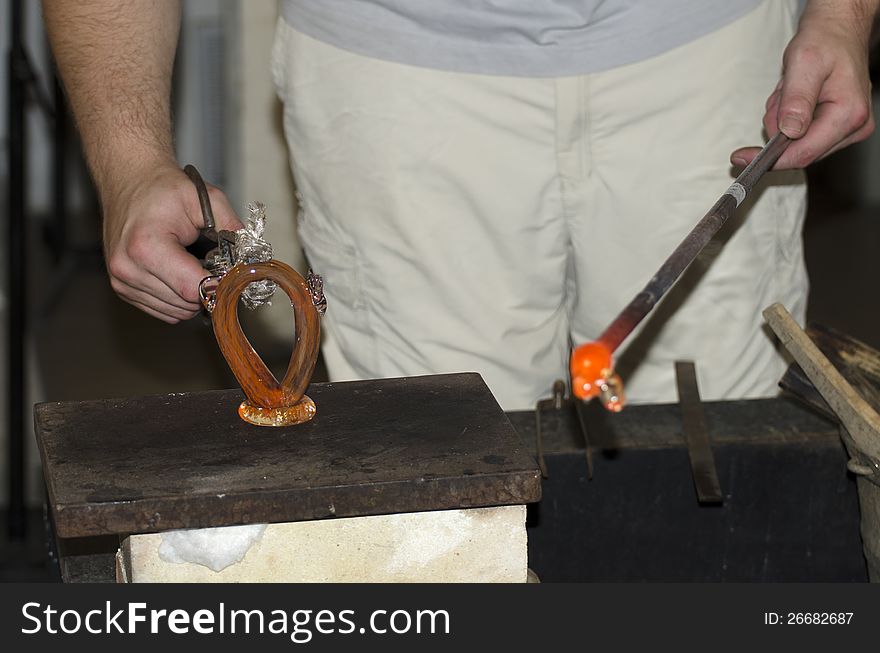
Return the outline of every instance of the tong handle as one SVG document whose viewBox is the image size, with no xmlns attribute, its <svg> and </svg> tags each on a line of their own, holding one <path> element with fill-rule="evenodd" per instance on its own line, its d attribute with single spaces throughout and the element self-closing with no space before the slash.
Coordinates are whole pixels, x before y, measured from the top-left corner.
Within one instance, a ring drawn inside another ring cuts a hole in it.
<svg viewBox="0 0 880 653">
<path fill-rule="evenodd" d="M 218 236 L 216 230 L 213 212 L 207 187 L 202 177 L 196 168 L 191 164 L 187 164 L 183 170 L 193 183 L 196 189 L 202 213 L 204 225 L 202 231 L 205 236 L 214 242 L 218 242 Z"/>
<path fill-rule="evenodd" d="M 191 164 L 187 164 L 183 169 L 195 186 L 202 214 L 204 226 L 200 230 L 201 236 L 218 245 L 220 257 L 231 266 L 235 263 L 235 255 L 236 233 L 228 230 L 217 230 L 215 220 L 207 186 L 198 170 Z M 208 258 L 206 255 L 205 267 L 212 268 L 207 263 Z"/>
</svg>

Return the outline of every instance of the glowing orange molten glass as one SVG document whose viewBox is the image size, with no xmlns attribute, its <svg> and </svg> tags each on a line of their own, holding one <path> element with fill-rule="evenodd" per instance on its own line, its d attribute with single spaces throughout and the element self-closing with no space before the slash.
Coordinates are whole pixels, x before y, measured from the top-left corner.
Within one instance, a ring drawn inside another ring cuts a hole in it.
<svg viewBox="0 0 880 653">
<path fill-rule="evenodd" d="M 601 391 L 601 386 L 612 370 L 612 356 L 610 351 L 602 342 L 590 342 L 576 348 L 571 356 L 570 367 L 572 379 L 572 392 L 579 398 L 583 400 L 591 399 L 598 396 Z"/>
<path fill-rule="evenodd" d="M 613 412 L 618 412 L 623 409 L 624 401 L 622 383 L 618 375 L 614 373 L 611 350 L 600 341 L 583 344 L 579 346 L 573 351 L 570 362 L 570 368 L 572 383 L 572 393 L 581 400 L 588 400 L 596 397 L 600 397 L 606 409 Z"/>
</svg>

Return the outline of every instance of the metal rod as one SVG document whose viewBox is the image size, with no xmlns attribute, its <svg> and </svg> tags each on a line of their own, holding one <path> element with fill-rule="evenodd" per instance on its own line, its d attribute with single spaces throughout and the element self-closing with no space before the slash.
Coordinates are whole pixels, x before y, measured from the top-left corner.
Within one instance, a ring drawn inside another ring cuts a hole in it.
<svg viewBox="0 0 880 653">
<path fill-rule="evenodd" d="M 66 195 L 67 177 L 66 173 L 67 129 L 64 94 L 58 74 L 54 70 L 52 74 L 53 86 L 53 111 L 54 119 L 52 167 L 52 204 L 53 208 L 52 227 L 48 241 L 54 263 L 58 264 L 69 248 L 67 224 L 68 220 Z"/>
<path fill-rule="evenodd" d="M 8 370 L 8 433 L 9 507 L 7 525 L 10 540 L 22 540 L 26 533 L 24 502 L 24 398 L 25 378 L 24 360 L 25 328 L 25 227 L 25 123 L 24 119 L 25 81 L 22 76 L 24 59 L 22 38 L 23 20 L 21 0 L 11 0 L 10 45 L 8 60 L 8 90 L 9 175 L 8 252 L 8 337 L 7 344 Z"/>
<path fill-rule="evenodd" d="M 676 361 L 675 370 L 683 430 L 699 504 L 723 504 L 723 495 L 712 450 L 708 426 L 696 376 L 695 365 L 692 361 Z"/>
<path fill-rule="evenodd" d="M 217 240 L 215 222 L 208 192 L 206 185 L 197 169 L 193 165 L 189 164 L 184 167 L 184 171 L 194 184 L 196 189 L 204 221 L 203 230 L 207 236 L 216 242 Z"/>
<path fill-rule="evenodd" d="M 765 146 L 672 253 L 645 287 L 621 312 L 600 335 L 599 339 L 612 353 L 650 312 L 742 202 L 767 170 L 773 166 L 791 141 L 780 131 Z"/>
</svg>

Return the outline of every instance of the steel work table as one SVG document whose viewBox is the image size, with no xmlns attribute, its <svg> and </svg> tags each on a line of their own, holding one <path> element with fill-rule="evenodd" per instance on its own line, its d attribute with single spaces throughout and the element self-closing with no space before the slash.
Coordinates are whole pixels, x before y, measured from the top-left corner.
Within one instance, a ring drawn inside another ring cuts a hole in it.
<svg viewBox="0 0 880 653">
<path fill-rule="evenodd" d="M 74 550 L 89 538 L 254 523 L 290 522 L 399 513 L 529 504 L 540 499 L 541 483 L 537 465 L 479 375 L 468 373 L 342 383 L 313 384 L 308 391 L 318 406 L 318 415 L 306 424 L 277 428 L 249 426 L 237 417 L 236 409 L 244 395 L 238 390 L 174 394 L 99 401 L 44 403 L 35 408 L 35 423 L 55 532 L 62 541 L 61 558 L 70 556 L 64 541 Z"/>
</svg>

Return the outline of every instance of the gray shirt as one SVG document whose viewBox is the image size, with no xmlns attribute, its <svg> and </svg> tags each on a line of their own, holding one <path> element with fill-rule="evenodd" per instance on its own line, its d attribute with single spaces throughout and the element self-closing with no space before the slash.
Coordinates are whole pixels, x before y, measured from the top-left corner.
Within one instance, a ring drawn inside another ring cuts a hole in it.
<svg viewBox="0 0 880 653">
<path fill-rule="evenodd" d="M 292 27 L 316 39 L 359 54 L 407 64 L 460 72 L 522 76 L 553 77 L 595 72 L 639 61 L 683 44 L 718 29 L 755 8 L 763 0 L 281 0 L 282 15 Z"/>
</svg>

